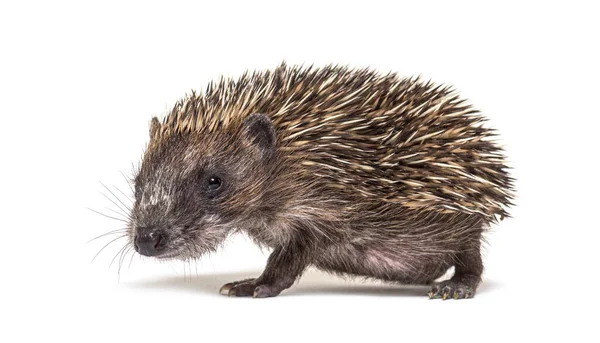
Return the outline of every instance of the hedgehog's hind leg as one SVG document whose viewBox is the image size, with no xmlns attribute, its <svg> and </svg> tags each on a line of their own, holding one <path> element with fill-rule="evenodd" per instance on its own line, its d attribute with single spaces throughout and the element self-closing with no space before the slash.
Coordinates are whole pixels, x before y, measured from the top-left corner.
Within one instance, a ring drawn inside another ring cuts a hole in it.
<svg viewBox="0 0 600 343">
<path fill-rule="evenodd" d="M 474 296 L 477 287 L 481 280 L 481 275 L 483 271 L 483 266 L 478 243 L 475 248 L 467 250 L 456 255 L 455 272 L 454 276 L 450 279 L 433 285 L 429 295 L 430 298 L 440 298 L 444 299 L 451 298 L 457 299 L 470 298 Z"/>
</svg>

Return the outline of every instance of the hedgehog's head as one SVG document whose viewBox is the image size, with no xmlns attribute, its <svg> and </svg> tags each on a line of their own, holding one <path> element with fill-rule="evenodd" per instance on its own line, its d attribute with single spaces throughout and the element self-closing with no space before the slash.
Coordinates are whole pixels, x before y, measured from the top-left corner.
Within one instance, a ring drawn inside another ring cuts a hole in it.
<svg viewBox="0 0 600 343">
<path fill-rule="evenodd" d="M 264 114 L 253 114 L 239 124 L 226 129 L 214 129 L 210 132 L 166 132 L 161 124 L 154 117 L 150 131 L 151 140 L 135 180 L 135 202 L 132 209 L 129 236 L 137 252 L 143 255 L 164 258 L 193 258 L 217 248 L 230 232 L 252 218 L 253 214 L 260 210 L 269 176 L 268 167 L 275 157 L 276 137 L 272 121 Z"/>
</svg>

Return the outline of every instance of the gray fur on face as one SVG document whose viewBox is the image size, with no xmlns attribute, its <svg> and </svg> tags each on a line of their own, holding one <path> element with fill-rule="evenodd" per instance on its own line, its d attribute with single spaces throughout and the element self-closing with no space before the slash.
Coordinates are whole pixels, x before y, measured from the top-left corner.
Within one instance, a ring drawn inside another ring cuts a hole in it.
<svg viewBox="0 0 600 343">
<path fill-rule="evenodd" d="M 218 163 L 211 156 L 200 151 L 186 139 L 173 139 L 145 159 L 135 180 L 135 202 L 132 214 L 131 230 L 134 237 L 136 228 L 154 227 L 158 229 L 168 239 L 164 254 L 158 256 L 184 259 L 195 258 L 218 247 L 232 229 L 230 221 L 224 220 L 218 213 L 218 198 L 213 194 L 208 194 L 204 188 L 207 175 L 222 175 L 214 165 Z M 164 155 L 169 153 L 170 157 L 165 159 Z"/>
</svg>

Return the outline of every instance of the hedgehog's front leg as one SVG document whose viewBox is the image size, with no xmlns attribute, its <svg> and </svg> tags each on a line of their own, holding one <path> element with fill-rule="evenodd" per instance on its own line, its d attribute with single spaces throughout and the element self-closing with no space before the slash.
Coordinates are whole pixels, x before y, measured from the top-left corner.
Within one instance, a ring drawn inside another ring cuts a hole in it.
<svg viewBox="0 0 600 343">
<path fill-rule="evenodd" d="M 309 264 L 306 248 L 299 244 L 292 243 L 275 249 L 271 254 L 268 259 L 266 267 L 262 274 L 257 279 L 249 279 L 225 284 L 220 290 L 221 294 L 232 296 L 252 296 L 255 298 L 263 298 L 276 296 L 282 291 L 292 286 Z"/>
</svg>

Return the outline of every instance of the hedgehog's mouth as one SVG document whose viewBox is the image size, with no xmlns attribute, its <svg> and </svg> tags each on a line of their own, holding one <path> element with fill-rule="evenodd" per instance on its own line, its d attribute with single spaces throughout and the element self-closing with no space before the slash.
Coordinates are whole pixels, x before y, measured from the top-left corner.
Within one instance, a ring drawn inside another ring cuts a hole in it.
<svg viewBox="0 0 600 343">
<path fill-rule="evenodd" d="M 160 255 L 152 256 L 158 259 L 173 259 L 181 256 L 181 254 L 177 252 L 166 252 Z"/>
<path fill-rule="evenodd" d="M 162 252 L 154 256 L 151 257 L 153 257 L 160 260 L 175 259 L 185 259 L 186 255 L 182 249 L 179 249 L 175 246 L 169 246 L 171 247 L 166 247 Z"/>
</svg>

